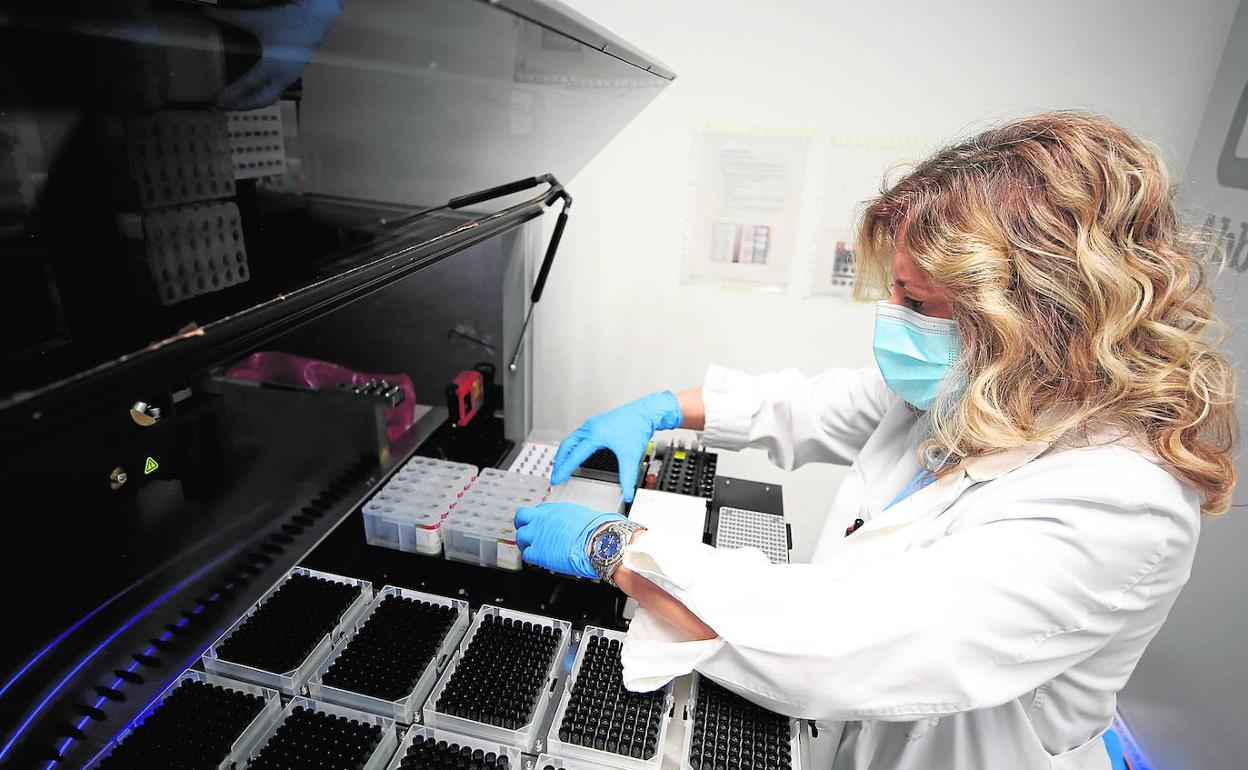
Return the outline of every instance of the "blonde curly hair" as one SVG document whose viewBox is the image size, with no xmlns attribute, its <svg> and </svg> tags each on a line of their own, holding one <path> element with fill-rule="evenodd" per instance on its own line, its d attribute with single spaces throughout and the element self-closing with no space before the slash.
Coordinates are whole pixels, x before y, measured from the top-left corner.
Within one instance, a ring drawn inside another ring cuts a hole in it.
<svg viewBox="0 0 1248 770">
<path fill-rule="evenodd" d="M 1144 442 L 1172 473 L 1201 492 L 1206 514 L 1226 512 L 1237 474 L 1230 454 L 1235 442 L 1235 374 L 1208 334 L 1218 325 L 1198 243 L 1181 227 L 1165 166 L 1145 143 L 1106 118 L 1085 112 L 1057 111 L 1016 120 L 939 151 L 881 190 L 865 207 L 858 233 L 859 275 L 854 294 L 862 299 L 877 297 L 889 289 L 894 246 L 901 240 L 917 265 L 948 298 L 964 342 L 958 389 L 946 388 L 928 413 L 932 446 L 958 457 L 971 457 L 1104 424 L 1123 427 Z"/>
</svg>

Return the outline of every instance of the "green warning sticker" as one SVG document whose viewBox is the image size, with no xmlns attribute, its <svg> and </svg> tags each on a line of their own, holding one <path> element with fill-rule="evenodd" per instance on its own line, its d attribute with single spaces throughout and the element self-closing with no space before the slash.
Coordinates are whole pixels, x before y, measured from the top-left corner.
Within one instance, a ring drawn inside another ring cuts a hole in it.
<svg viewBox="0 0 1248 770">
<path fill-rule="evenodd" d="M 155 459 L 149 456 L 145 459 L 144 470 L 145 475 L 149 475 L 158 469 L 159 465 Z"/>
</svg>

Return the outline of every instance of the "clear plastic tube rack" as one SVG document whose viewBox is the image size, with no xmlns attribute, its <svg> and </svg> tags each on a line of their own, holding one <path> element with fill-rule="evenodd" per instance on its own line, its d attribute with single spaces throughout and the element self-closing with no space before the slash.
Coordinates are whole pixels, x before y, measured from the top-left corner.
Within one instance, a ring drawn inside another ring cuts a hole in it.
<svg viewBox="0 0 1248 770">
<path fill-rule="evenodd" d="M 570 644 L 571 626 L 568 622 L 484 604 L 477 612 L 463 641 L 427 700 L 423 710 L 425 724 L 430 727 L 483 738 L 515 747 L 526 753 L 532 752 L 539 737 L 539 730 L 554 694 L 552 689 L 560 667 L 564 662 Z M 527 721 L 513 729 L 439 711 L 440 700 L 460 666 L 465 665 L 465 658 L 488 618 L 491 623 L 510 622 L 516 624 L 530 623 L 533 627 L 551 629 L 558 637 L 548 664 L 539 674 L 540 682 L 533 694 L 534 699 Z"/>
<path fill-rule="evenodd" d="M 254 604 L 211 645 L 202 657 L 203 668 L 212 673 L 276 689 L 289 696 L 296 695 L 329 654 L 334 644 L 348 628 L 352 627 L 368 606 L 374 595 L 370 581 L 336 575 L 296 566 Z M 300 664 L 291 670 L 275 672 L 224 659 L 220 655 L 222 645 L 255 615 L 265 609 L 265 603 L 296 575 L 310 576 L 355 587 L 358 593 L 329 632 L 322 637 Z"/>
<path fill-rule="evenodd" d="M 602 645 L 612 641 L 622 646 L 626 634 L 619 632 L 587 625 L 582 633 L 571 672 L 565 681 L 547 739 L 547 753 L 558 756 L 626 770 L 658 770 L 662 761 L 662 752 L 670 724 L 674 701 L 671 683 L 663 688 L 658 732 L 653 753 L 648 759 L 643 756 L 630 756 L 629 753 L 596 748 L 590 745 L 582 745 L 561 739 L 560 730 L 572 702 L 574 690 L 581 675 L 592 640 L 597 639 Z M 649 700 L 648 696 L 625 695 L 626 698 Z"/>
<path fill-rule="evenodd" d="M 295 697 L 288 704 L 277 721 L 269 729 L 247 759 L 246 764 L 239 765 L 240 769 L 251 767 L 286 720 L 290 718 L 296 708 L 305 709 L 366 724 L 375 725 L 381 727 L 381 738 L 359 770 L 383 770 L 392 758 L 398 743 L 398 732 L 394 720 L 384 717 L 304 697 Z"/>
<path fill-rule="evenodd" d="M 420 710 L 437 680 L 438 675 L 448 663 L 469 625 L 469 604 L 464 601 L 386 585 L 380 590 L 361 618 L 341 639 L 318 669 L 308 684 L 309 695 L 313 698 L 383 715 L 404 724 L 411 724 L 415 718 L 419 722 Z M 384 601 L 390 597 L 400 597 L 453 608 L 455 612 L 455 618 L 434 654 L 425 667 L 412 691 L 402 699 L 390 701 L 325 684 L 323 680 L 325 675 L 373 616 Z"/>
<path fill-rule="evenodd" d="M 280 718 L 282 711 L 279 693 L 275 690 L 232 680 L 195 670 L 187 670 L 160 693 L 158 697 L 125 728 L 112 739 L 103 751 L 87 766 L 88 770 L 94 770 L 99 767 L 133 734 L 141 729 L 150 716 L 164 706 L 165 702 L 176 690 L 187 682 L 198 682 L 263 698 L 264 704 L 260 711 L 242 731 L 231 746 L 228 755 L 217 765 L 218 770 L 228 770 L 247 758 L 249 753 Z"/>
</svg>

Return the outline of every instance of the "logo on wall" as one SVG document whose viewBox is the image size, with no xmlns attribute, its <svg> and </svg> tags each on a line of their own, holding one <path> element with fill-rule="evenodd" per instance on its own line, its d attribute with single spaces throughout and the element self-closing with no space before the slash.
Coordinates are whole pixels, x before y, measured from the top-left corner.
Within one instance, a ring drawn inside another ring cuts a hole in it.
<svg viewBox="0 0 1248 770">
<path fill-rule="evenodd" d="M 1248 190 L 1248 82 L 1247 80 L 1238 100 L 1236 109 L 1224 141 L 1218 164 L 1217 175 L 1218 181 L 1225 186 Z"/>
<path fill-rule="evenodd" d="M 1216 247 L 1209 255 L 1211 259 L 1225 258 L 1225 269 L 1238 273 L 1248 272 L 1248 4 L 1241 4 L 1234 19 L 1226 50 L 1223 55 L 1188 165 L 1185 192 L 1190 198 L 1187 202 L 1194 207 L 1193 219 L 1203 224 L 1204 232 Z"/>
</svg>

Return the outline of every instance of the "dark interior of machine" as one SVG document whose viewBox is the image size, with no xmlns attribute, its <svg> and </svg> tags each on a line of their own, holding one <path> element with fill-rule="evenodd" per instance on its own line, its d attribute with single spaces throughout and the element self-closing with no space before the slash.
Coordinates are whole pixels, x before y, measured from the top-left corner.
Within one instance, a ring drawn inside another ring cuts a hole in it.
<svg viewBox="0 0 1248 770">
<path fill-rule="evenodd" d="M 606 587 L 532 569 L 514 573 L 369 546 L 362 536 L 360 505 L 403 461 L 418 455 L 492 468 L 502 466 L 529 430 L 529 363 L 522 322 L 546 244 L 540 219 L 566 180 L 672 77 L 620 43 L 608 55 L 605 32 L 555 4 L 423 1 L 332 4 L 290 79 L 256 112 L 229 110 L 219 102 L 223 88 L 276 56 L 262 34 L 220 21 L 198 1 L 13 3 L 0 26 L 0 329 L 0 437 L 9 477 L 21 485 L 9 504 L 2 560 L 14 618 L 0 656 L 1 765 L 79 767 L 96 753 L 275 581 L 296 564 L 361 579 L 619 628 L 621 604 Z M 369 381 L 363 388 L 307 387 L 235 377 L 239 363 L 274 352 L 337 367 Z M 463 372 L 480 373 L 484 400 L 471 423 L 455 419 L 446 389 Z M 234 122 L 255 118 L 278 124 L 253 148 Z M 389 424 L 397 403 L 431 406 L 399 430 Z M 299 9 L 307 3 L 223 3 L 227 10 Z M 456 204 L 456 197 L 503 185 L 503 191 Z"/>
</svg>

